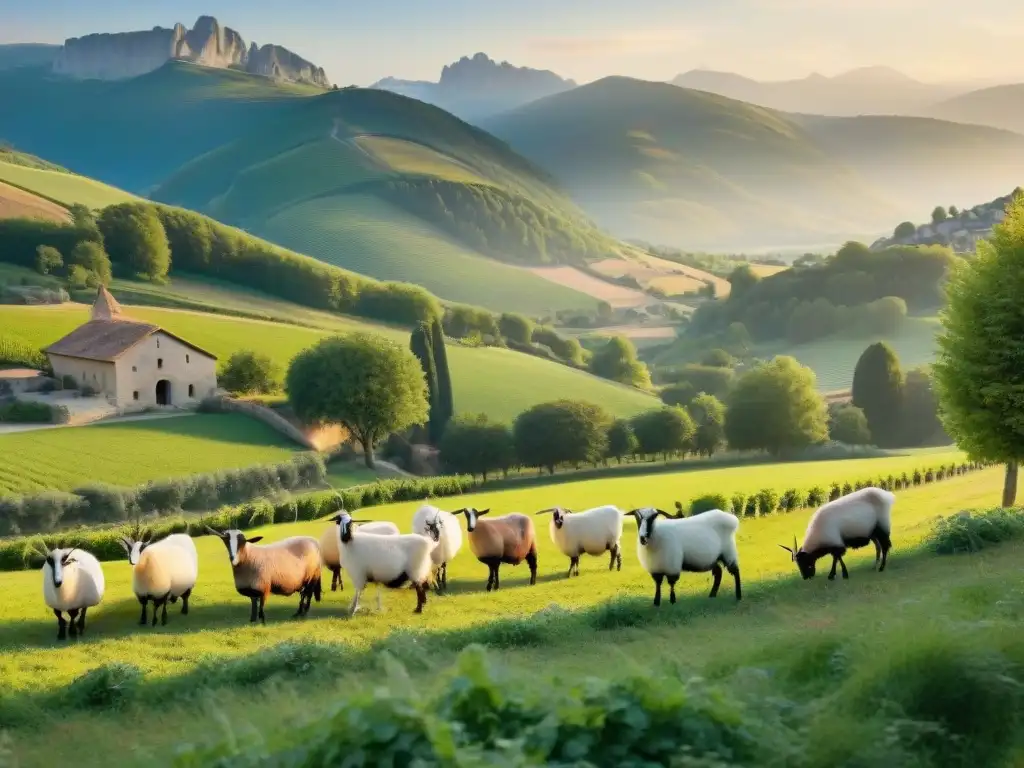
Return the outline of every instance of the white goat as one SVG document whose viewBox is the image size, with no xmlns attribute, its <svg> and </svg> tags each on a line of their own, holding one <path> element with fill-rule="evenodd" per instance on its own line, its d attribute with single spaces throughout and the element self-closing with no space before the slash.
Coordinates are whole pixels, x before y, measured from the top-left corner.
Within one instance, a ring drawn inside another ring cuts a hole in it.
<svg viewBox="0 0 1024 768">
<path fill-rule="evenodd" d="M 778 545 L 790 553 L 804 580 L 814 578 L 817 560 L 826 555 L 834 557 L 828 580 L 835 580 L 837 564 L 841 567 L 843 579 L 849 579 L 849 574 L 843 558 L 848 548 L 859 549 L 873 543 L 875 547 L 875 566 L 879 572 L 884 571 L 891 545 L 891 513 L 895 498 L 894 493 L 874 487 L 867 487 L 825 504 L 816 511 L 809 521 L 803 544 L 798 550 L 795 537 L 792 549 L 783 545 Z"/>
<path fill-rule="evenodd" d="M 320 548 L 324 566 L 332 572 L 331 591 L 344 590 L 341 566 L 337 525 L 332 522 L 323 532 L 319 540 Z M 383 535 L 400 535 L 400 529 L 393 523 L 386 521 L 380 521 L 361 526 L 360 530 L 366 533 L 373 533 Z"/>
<path fill-rule="evenodd" d="M 56 548 L 45 553 L 45 561 L 42 567 L 44 602 L 53 611 L 58 621 L 58 640 L 66 639 L 68 631 L 73 638 L 84 633 L 88 608 L 98 605 L 102 600 L 105 589 L 105 578 L 99 561 L 89 552 L 79 549 L 64 549 Z M 63 616 L 63 612 L 67 612 L 70 619 L 70 630 Z"/>
<path fill-rule="evenodd" d="M 592 556 L 601 556 L 606 550 L 610 552 L 609 571 L 616 567 L 621 571 L 621 538 L 623 526 L 623 512 L 615 505 L 606 505 L 577 513 L 558 507 L 542 511 L 535 514 L 552 514 L 549 530 L 551 540 L 564 555 L 570 558 L 568 577 L 579 574 L 579 557 L 585 553 Z"/>
<path fill-rule="evenodd" d="M 670 588 L 670 603 L 676 603 L 675 586 L 681 572 L 711 572 L 714 580 L 709 597 L 717 597 L 723 574 L 722 564 L 734 578 L 736 599 L 741 600 L 741 581 L 735 536 L 739 525 L 738 517 L 720 510 L 711 510 L 690 518 L 669 515 L 660 509 L 642 508 L 629 512 L 638 522 L 638 556 L 642 566 L 652 577 L 656 585 L 654 605 L 660 606 L 662 580 L 667 578 Z M 658 521 L 658 517 L 666 517 L 665 521 Z"/>
<path fill-rule="evenodd" d="M 436 584 L 437 590 L 447 589 L 447 565 L 457 554 L 461 548 L 463 539 L 462 531 L 457 518 L 448 512 L 428 504 L 420 507 L 414 515 L 412 522 L 412 529 L 414 533 L 426 536 L 438 543 L 430 555 L 436 573 Z M 369 526 L 361 526 L 360 531 L 373 532 L 368 530 Z"/>
<path fill-rule="evenodd" d="M 349 573 L 355 593 L 349 611 L 350 618 L 358 609 L 360 597 L 368 582 L 378 584 L 377 600 L 379 611 L 381 607 L 380 585 L 396 590 L 410 582 L 417 592 L 417 605 L 414 613 L 421 613 L 426 602 L 428 585 L 432 567 L 431 553 L 438 540 L 415 534 L 386 535 L 365 533 L 357 527 L 362 521 L 353 520 L 345 510 L 332 518 L 337 525 L 342 567 Z"/>
<path fill-rule="evenodd" d="M 186 534 L 172 534 L 153 544 L 147 540 L 135 541 L 127 537 L 120 537 L 119 541 L 126 552 L 129 562 L 133 567 L 133 590 L 142 607 L 139 625 L 147 624 L 147 604 L 151 599 L 154 605 L 151 625 L 156 626 L 158 609 L 162 608 L 162 626 L 167 624 L 167 602 L 175 603 L 179 597 L 183 600 L 181 615 L 187 615 L 189 611 L 189 600 L 198 577 L 198 556 L 192 537 Z"/>
</svg>

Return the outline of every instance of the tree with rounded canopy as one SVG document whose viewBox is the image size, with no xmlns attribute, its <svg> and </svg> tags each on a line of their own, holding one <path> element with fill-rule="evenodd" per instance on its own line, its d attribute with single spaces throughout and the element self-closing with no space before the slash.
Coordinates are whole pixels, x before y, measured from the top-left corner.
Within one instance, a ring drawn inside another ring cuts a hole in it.
<svg viewBox="0 0 1024 768">
<path fill-rule="evenodd" d="M 446 429 L 440 443 L 441 460 L 447 469 L 456 473 L 480 476 L 486 481 L 489 473 L 508 470 L 515 462 L 515 447 L 510 428 L 505 424 L 491 422 L 485 414 L 460 415 Z"/>
<path fill-rule="evenodd" d="M 775 456 L 794 450 L 800 450 L 825 441 L 828 436 L 827 406 L 816 388 L 816 377 L 811 369 L 801 365 L 793 357 L 781 356 L 749 370 L 738 381 L 726 401 L 728 417 L 725 426 L 726 437 L 731 448 L 738 450 L 764 450 Z"/>
<path fill-rule="evenodd" d="M 897 226 L 894 231 L 894 237 L 897 239 L 904 239 L 912 237 L 916 234 L 917 228 L 911 221 L 904 221 Z"/>
<path fill-rule="evenodd" d="M 649 388 L 651 384 L 650 376 L 646 365 L 637 359 L 636 349 L 630 340 L 622 336 L 612 336 L 608 342 L 594 353 L 589 365 L 591 373 L 600 377 L 639 388 Z"/>
<path fill-rule="evenodd" d="M 660 393 L 660 398 L 664 404 L 668 406 L 685 407 L 698 395 L 698 391 L 694 385 L 687 381 L 681 383 L 667 386 Z"/>
<path fill-rule="evenodd" d="M 527 345 L 531 343 L 533 328 L 533 322 L 528 318 L 523 315 L 515 313 L 503 313 L 499 319 L 499 329 L 501 336 L 507 340 L 520 344 Z"/>
<path fill-rule="evenodd" d="M 97 221 L 110 260 L 123 273 L 156 282 L 164 281 L 170 268 L 171 254 L 167 236 L 160 219 L 153 206 L 143 203 L 123 203 L 105 208 Z"/>
<path fill-rule="evenodd" d="M 78 265 L 95 275 L 98 284 L 109 285 L 112 278 L 112 268 L 110 259 L 101 244 L 94 241 L 85 240 L 76 244 L 69 255 L 67 265 Z"/>
<path fill-rule="evenodd" d="M 547 469 L 551 475 L 557 466 L 563 464 L 598 463 L 606 455 L 608 444 L 608 431 L 613 419 L 601 406 L 575 401 L 561 400 L 537 405 L 520 414 L 513 425 L 513 434 L 517 455 L 522 465 Z"/>
<path fill-rule="evenodd" d="M 685 452 L 691 449 L 696 427 L 688 412 L 682 408 L 667 406 L 640 414 L 633 419 L 632 424 L 641 453 L 648 455 L 661 454 L 665 456 L 672 453 Z"/>
<path fill-rule="evenodd" d="M 904 380 L 898 358 L 890 346 L 884 342 L 877 342 L 867 348 L 860 358 L 855 368 L 852 387 L 852 404 L 864 411 L 874 444 L 880 447 L 895 447 L 900 443 Z"/>
<path fill-rule="evenodd" d="M 757 275 L 749 264 L 741 264 L 734 269 L 730 274 L 728 278 L 730 285 L 730 299 L 735 299 L 740 297 L 746 293 L 760 282 L 761 278 Z"/>
<path fill-rule="evenodd" d="M 623 458 L 634 455 L 638 449 L 639 445 L 631 424 L 627 419 L 617 419 L 608 430 L 608 442 L 607 457 L 616 459 L 620 465 Z"/>
<path fill-rule="evenodd" d="M 730 368 L 735 364 L 735 359 L 730 353 L 723 349 L 719 348 L 715 348 L 708 351 L 703 357 L 701 361 L 702 365 L 707 367 Z"/>
<path fill-rule="evenodd" d="M 725 425 L 726 413 L 724 404 L 717 398 L 710 394 L 702 393 L 696 397 L 688 404 L 687 409 L 695 424 L 696 428 L 692 441 L 694 450 L 698 455 L 710 457 L 725 443 Z"/>
<path fill-rule="evenodd" d="M 849 445 L 869 445 L 872 440 L 871 434 L 866 417 L 861 409 L 850 404 L 843 404 L 830 412 L 829 435 L 831 440 Z"/>
<path fill-rule="evenodd" d="M 995 227 L 990 240 L 979 242 L 976 257 L 959 265 L 954 271 L 947 288 L 948 305 L 941 317 L 942 329 L 938 338 L 938 358 L 933 367 L 934 382 L 939 398 L 941 418 L 947 432 L 973 460 L 1005 463 L 1006 469 L 1002 503 L 1004 507 L 1013 506 L 1016 500 L 1018 464 L 1024 453 L 1024 332 L 1024 196 L 1020 194 L 1009 204 L 1005 220 Z"/>
<path fill-rule="evenodd" d="M 42 275 L 47 275 L 58 270 L 64 266 L 63 258 L 59 250 L 51 246 L 41 245 L 36 248 L 36 256 L 35 267 L 37 272 Z"/>
<path fill-rule="evenodd" d="M 933 224 L 938 224 L 947 220 L 948 216 L 946 209 L 942 206 L 937 206 L 932 213 L 932 220 Z"/>
<path fill-rule="evenodd" d="M 371 469 L 375 468 L 373 451 L 376 444 L 387 435 L 426 421 L 428 414 L 426 385 L 422 368 L 412 352 L 383 337 L 361 332 L 327 338 L 300 353 L 292 362 L 286 377 L 286 392 L 297 417 L 307 424 L 341 423 L 363 447 L 365 465 Z"/>
<path fill-rule="evenodd" d="M 960 215 L 960 211 L 957 206 L 951 205 L 948 209 L 948 213 L 950 217 L 956 218 Z"/>
<path fill-rule="evenodd" d="M 269 356 L 250 350 L 239 350 L 232 354 L 218 374 L 218 384 L 228 391 L 237 394 L 267 394 L 278 391 L 281 385 L 281 370 Z"/>
<path fill-rule="evenodd" d="M 902 423 L 902 444 L 908 447 L 914 447 L 932 445 L 945 445 L 951 442 L 943 427 L 938 410 L 938 400 L 930 370 L 926 368 L 917 368 L 908 371 L 905 379 L 903 416 Z"/>
</svg>

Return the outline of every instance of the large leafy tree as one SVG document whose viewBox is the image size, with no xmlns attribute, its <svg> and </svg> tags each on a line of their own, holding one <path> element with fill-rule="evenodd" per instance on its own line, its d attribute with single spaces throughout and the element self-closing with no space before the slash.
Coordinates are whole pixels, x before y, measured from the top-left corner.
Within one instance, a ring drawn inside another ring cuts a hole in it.
<svg viewBox="0 0 1024 768">
<path fill-rule="evenodd" d="M 646 365 L 638 360 L 636 348 L 629 339 L 622 336 L 613 336 L 607 343 L 595 352 L 589 364 L 590 372 L 603 378 L 640 388 L 649 388 L 651 383 L 650 376 Z"/>
<path fill-rule="evenodd" d="M 639 444 L 640 452 L 646 454 L 662 454 L 666 456 L 672 453 L 685 452 L 693 447 L 691 442 L 696 430 L 694 422 L 687 411 L 678 407 L 668 406 L 641 413 L 633 419 L 632 426 Z"/>
<path fill-rule="evenodd" d="M 522 413 L 515 421 L 513 432 L 517 455 L 521 463 L 526 466 L 546 468 L 551 475 L 559 464 L 597 463 L 606 456 L 608 444 L 608 431 L 612 423 L 612 417 L 600 406 L 574 401 L 562 400 L 538 405 Z"/>
<path fill-rule="evenodd" d="M 898 358 L 890 346 L 882 341 L 869 346 L 861 356 L 855 368 L 852 389 L 852 404 L 861 409 L 866 417 L 873 441 L 879 447 L 894 447 L 900 442 L 903 401 L 904 379 Z"/>
<path fill-rule="evenodd" d="M 328 338 L 301 353 L 293 360 L 286 378 L 286 389 L 289 400 L 297 416 L 307 424 L 342 423 L 362 446 L 367 467 L 373 469 L 375 465 L 373 451 L 378 441 L 387 435 L 426 421 L 428 414 L 427 394 L 423 371 L 417 359 L 410 351 L 387 339 L 366 333 L 353 334 Z"/>
<path fill-rule="evenodd" d="M 638 449 L 639 445 L 630 421 L 622 418 L 613 423 L 608 432 L 608 440 L 607 457 L 616 459 L 620 465 L 623 458 L 635 454 Z"/>
<path fill-rule="evenodd" d="M 695 424 L 695 432 L 692 440 L 694 452 L 703 456 L 711 456 L 725 443 L 725 426 L 726 414 L 724 404 L 717 398 L 710 394 L 702 393 L 690 402 L 687 409 Z"/>
<path fill-rule="evenodd" d="M 1024 455 L 1024 287 L 1024 196 L 1018 194 L 1008 208 L 1005 220 L 995 228 L 991 241 L 979 243 L 976 257 L 960 265 L 953 273 L 948 288 L 948 305 L 942 316 L 943 329 L 938 339 L 939 353 L 933 372 L 940 405 L 940 414 L 947 432 L 973 459 L 1005 463 L 1006 469 L 1002 503 L 1009 507 L 1016 501 L 1018 462 Z"/>
<path fill-rule="evenodd" d="M 162 223 L 153 206 L 143 203 L 123 203 L 105 208 L 98 219 L 98 225 L 111 260 L 117 269 L 124 274 L 158 282 L 165 279 L 170 268 L 171 254 L 168 239 Z"/>
<path fill-rule="evenodd" d="M 486 481 L 489 473 L 508 470 L 515 461 L 515 448 L 510 428 L 505 424 L 491 422 L 485 414 L 460 416 L 449 425 L 440 444 L 440 455 L 445 467 L 452 472 L 479 475 Z"/>
<path fill-rule="evenodd" d="M 250 350 L 239 350 L 232 354 L 218 374 L 218 383 L 227 391 L 238 394 L 266 394 L 279 391 L 281 383 L 281 371 L 274 361 L 267 355 Z"/>
<path fill-rule="evenodd" d="M 817 391 L 815 375 L 812 370 L 801 365 L 792 357 L 780 356 L 749 371 L 740 378 L 726 401 L 728 417 L 726 421 L 725 430 L 730 447 L 737 450 L 764 450 L 774 455 L 779 455 L 789 450 L 798 450 L 825 441 L 828 436 L 828 420 L 826 403 Z"/>
</svg>

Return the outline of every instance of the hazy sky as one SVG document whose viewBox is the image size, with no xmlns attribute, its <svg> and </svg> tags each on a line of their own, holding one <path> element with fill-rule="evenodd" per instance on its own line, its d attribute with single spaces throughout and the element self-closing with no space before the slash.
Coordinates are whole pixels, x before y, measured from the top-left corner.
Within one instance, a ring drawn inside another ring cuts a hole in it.
<svg viewBox="0 0 1024 768">
<path fill-rule="evenodd" d="M 127 31 L 183 23 L 190 27 L 199 14 L 212 14 L 250 41 L 279 43 L 325 67 L 337 84 L 367 84 L 387 75 L 411 79 L 436 79 L 443 64 L 478 51 L 522 65 L 555 70 L 582 83 L 615 73 L 660 81 L 695 67 L 731 70 L 762 79 L 801 77 L 814 70 L 827 75 L 862 65 L 886 64 L 924 80 L 1024 79 L 1024 2 L 1020 0 L 633 0 L 331 0 L 174 0 L 0 0 L 0 42 L 61 42 L 67 37 L 102 31 Z"/>
</svg>

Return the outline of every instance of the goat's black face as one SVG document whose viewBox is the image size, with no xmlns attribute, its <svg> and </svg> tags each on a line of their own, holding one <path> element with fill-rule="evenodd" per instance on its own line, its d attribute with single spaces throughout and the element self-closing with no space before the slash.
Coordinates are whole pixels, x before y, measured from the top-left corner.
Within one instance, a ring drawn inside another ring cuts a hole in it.
<svg viewBox="0 0 1024 768">
<path fill-rule="evenodd" d="M 557 529 L 562 529 L 565 519 L 563 511 L 559 508 L 555 508 L 552 514 L 554 523 Z"/>
<path fill-rule="evenodd" d="M 343 543 L 350 543 L 352 536 L 352 524 L 353 520 L 347 512 L 342 512 L 332 518 L 339 528 L 340 541 Z"/>
<path fill-rule="evenodd" d="M 480 510 L 470 507 L 459 510 L 467 517 L 467 532 L 472 532 L 475 530 L 479 517 L 489 513 L 490 509 Z"/>
<path fill-rule="evenodd" d="M 795 553 L 794 559 L 804 580 L 808 580 L 814 577 L 816 570 L 815 561 L 811 554 L 802 550 Z"/>
<path fill-rule="evenodd" d="M 443 526 L 443 522 L 439 517 L 435 517 L 433 520 L 426 523 L 426 529 L 428 534 L 435 542 L 439 542 Z"/>
</svg>

